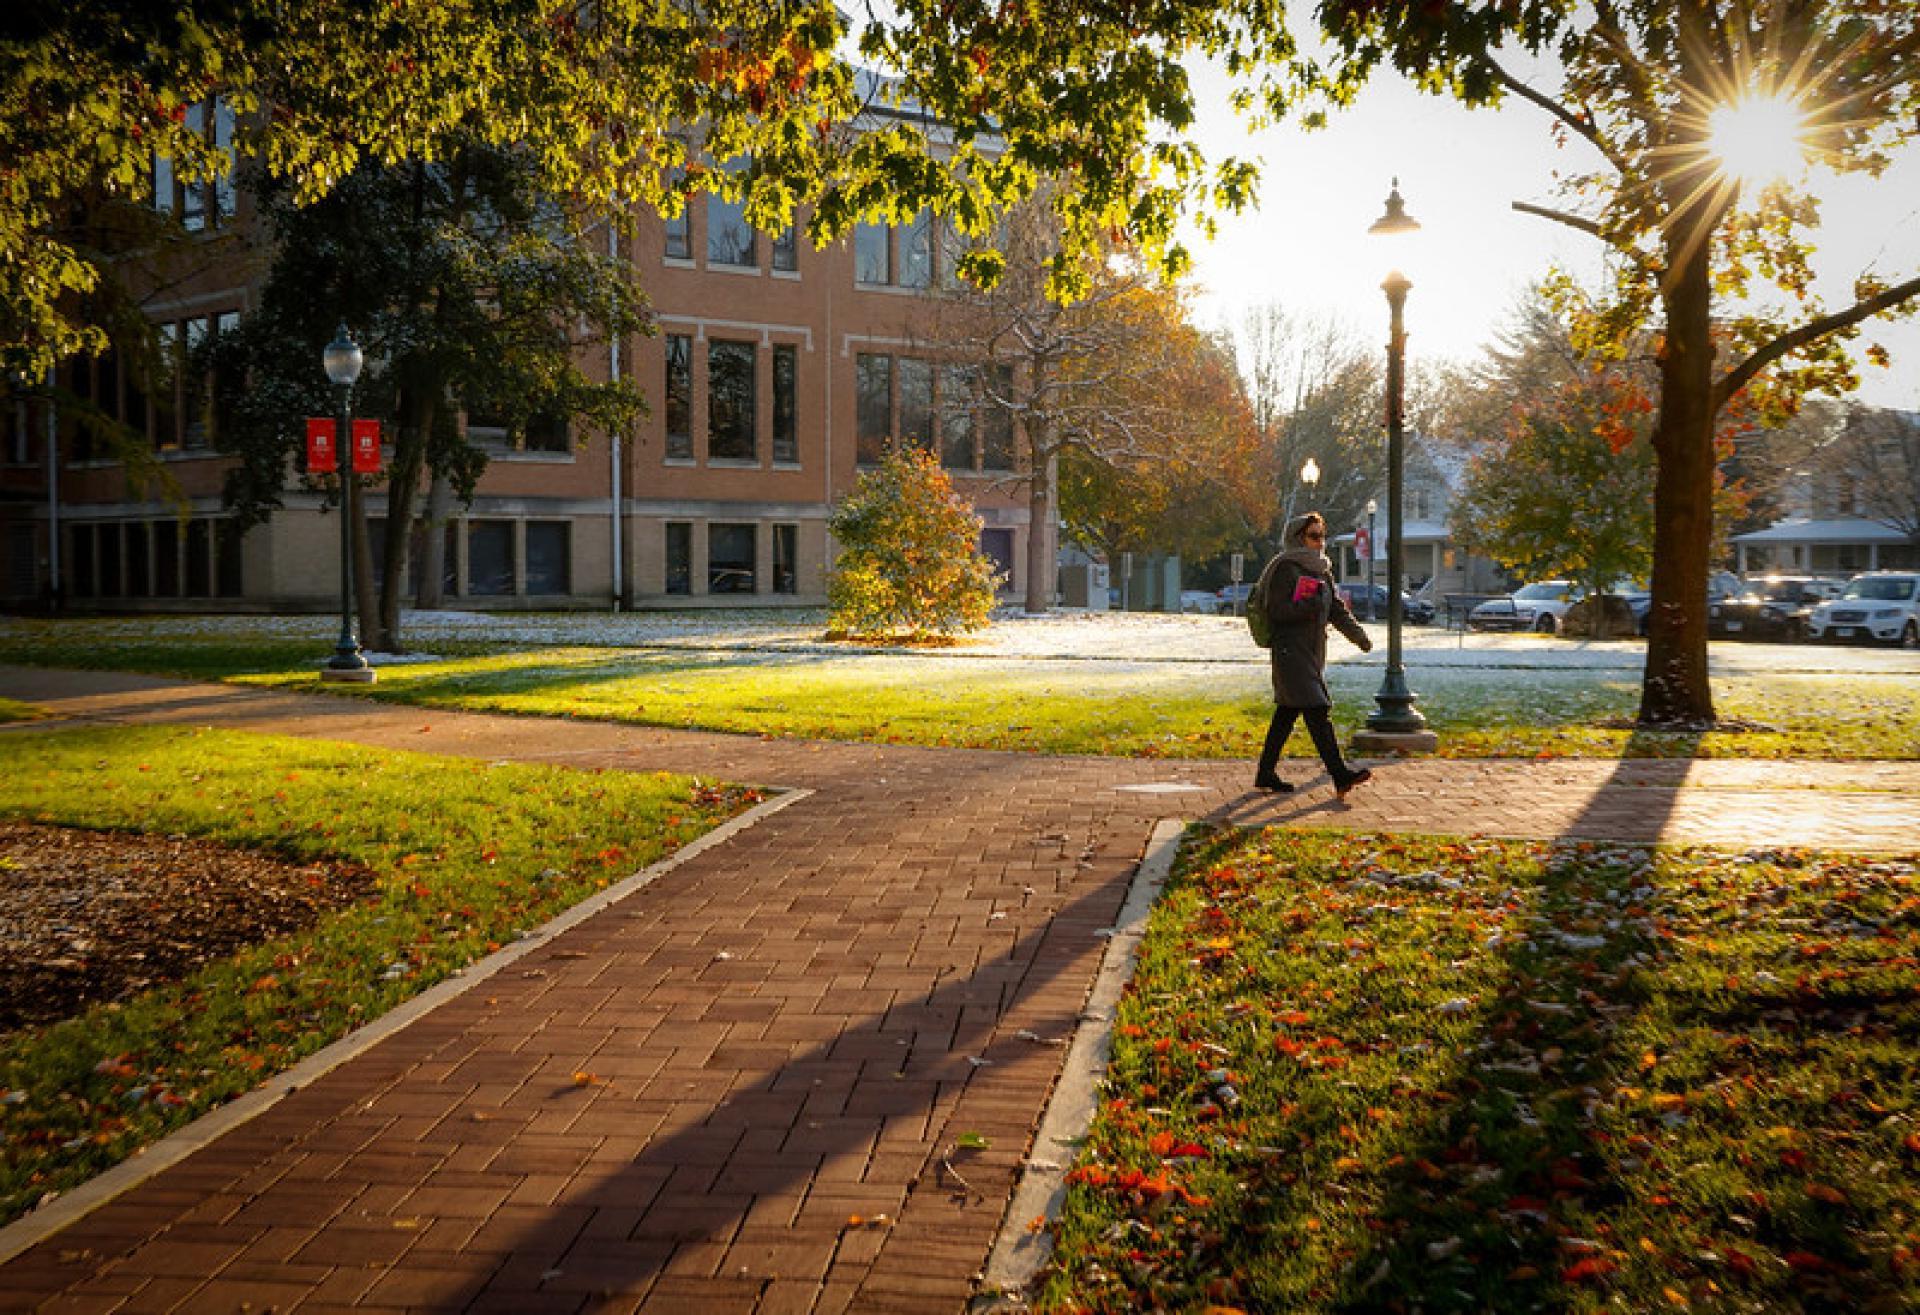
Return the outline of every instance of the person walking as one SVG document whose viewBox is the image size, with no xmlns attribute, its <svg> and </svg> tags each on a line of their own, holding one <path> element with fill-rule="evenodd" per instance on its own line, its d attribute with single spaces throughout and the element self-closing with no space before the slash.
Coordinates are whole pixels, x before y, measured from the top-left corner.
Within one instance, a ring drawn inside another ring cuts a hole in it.
<svg viewBox="0 0 1920 1315">
<path fill-rule="evenodd" d="M 1331 625 L 1363 651 L 1370 651 L 1372 642 L 1334 586 L 1330 562 L 1324 551 L 1327 535 L 1325 519 L 1315 511 L 1291 521 L 1285 534 L 1285 550 L 1268 566 L 1264 602 L 1271 633 L 1271 665 L 1275 708 L 1256 769 L 1255 788 L 1288 793 L 1295 787 L 1277 775 L 1276 763 L 1297 719 L 1303 719 L 1341 800 L 1373 775 L 1368 769 L 1351 769 L 1344 759 L 1330 716 L 1332 701 L 1324 676 L 1327 626 Z"/>
</svg>

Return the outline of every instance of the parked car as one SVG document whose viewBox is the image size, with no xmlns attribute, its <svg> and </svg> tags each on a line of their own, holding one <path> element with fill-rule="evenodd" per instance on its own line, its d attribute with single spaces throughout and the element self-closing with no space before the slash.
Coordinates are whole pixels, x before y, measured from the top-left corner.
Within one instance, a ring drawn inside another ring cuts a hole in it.
<svg viewBox="0 0 1920 1315">
<path fill-rule="evenodd" d="M 1470 629 L 1481 630 L 1532 631 L 1545 634 L 1557 633 L 1568 609 L 1584 595 L 1584 588 L 1570 581 L 1558 580 L 1526 585 L 1509 595 L 1488 600 L 1475 607 L 1469 614 L 1467 623 Z"/>
<path fill-rule="evenodd" d="M 1358 582 L 1341 584 L 1337 587 L 1355 616 L 1363 620 L 1372 619 L 1384 622 L 1388 617 L 1389 595 L 1384 585 Z M 1435 616 L 1435 607 L 1430 599 L 1402 591 L 1402 617 L 1411 624 L 1424 625 L 1432 623 Z M 1373 610 L 1369 612 L 1370 598 Z"/>
<path fill-rule="evenodd" d="M 1219 608 L 1220 612 L 1244 613 L 1246 602 L 1255 584 L 1249 581 L 1225 586 L 1218 591 Z"/>
<path fill-rule="evenodd" d="M 1648 618 L 1651 610 L 1652 598 L 1650 587 L 1641 581 L 1621 585 L 1617 591 L 1626 601 L 1635 618 L 1636 633 L 1643 638 L 1648 634 Z M 1710 612 L 1715 602 L 1745 592 L 1738 576 L 1726 571 L 1717 571 L 1710 574 L 1706 602 Z"/>
<path fill-rule="evenodd" d="M 1183 590 L 1180 595 L 1180 612 L 1187 613 L 1214 614 L 1221 610 L 1219 595 L 1212 592 L 1199 590 Z"/>
<path fill-rule="evenodd" d="M 1853 577 L 1838 598 L 1815 605 L 1806 622 L 1807 637 L 1815 641 L 1877 641 L 1895 643 L 1910 648 L 1920 648 L 1920 574 L 1904 572 L 1874 572 Z"/>
<path fill-rule="evenodd" d="M 1774 576 L 1748 582 L 1744 591 L 1736 595 L 1710 600 L 1707 625 L 1709 637 L 1786 640 L 1799 640 L 1804 637 L 1808 620 L 1815 607 L 1841 591 L 1836 583 L 1807 576 Z"/>
</svg>

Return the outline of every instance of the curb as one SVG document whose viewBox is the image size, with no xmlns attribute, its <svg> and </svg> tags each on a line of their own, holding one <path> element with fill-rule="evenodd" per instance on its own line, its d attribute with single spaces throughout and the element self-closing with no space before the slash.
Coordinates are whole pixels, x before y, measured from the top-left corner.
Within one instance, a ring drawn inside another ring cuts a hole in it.
<svg viewBox="0 0 1920 1315">
<path fill-rule="evenodd" d="M 67 1192 L 0 1229 L 0 1264 L 8 1261 L 277 1105 L 280 1101 L 472 989 L 570 929 L 641 890 L 682 864 L 814 793 L 805 789 L 785 790 L 645 868 L 575 904 L 507 946 L 465 967 L 246 1093 L 213 1110 Z"/>
<path fill-rule="evenodd" d="M 1071 1148 L 1083 1138 L 1098 1104 L 1097 1088 L 1110 1059 L 1114 1012 L 1131 975 L 1148 916 L 1173 866 L 1186 823 L 1164 818 L 1155 824 L 1123 905 L 1063 1065 L 1036 1132 L 1029 1155 L 982 1273 L 981 1292 L 969 1306 L 973 1313 L 1028 1310 L 1028 1287 L 1038 1275 L 1052 1252 L 1051 1228 L 1031 1229 L 1028 1222 L 1043 1215 L 1049 1225 L 1056 1222 L 1065 1197 Z"/>
</svg>

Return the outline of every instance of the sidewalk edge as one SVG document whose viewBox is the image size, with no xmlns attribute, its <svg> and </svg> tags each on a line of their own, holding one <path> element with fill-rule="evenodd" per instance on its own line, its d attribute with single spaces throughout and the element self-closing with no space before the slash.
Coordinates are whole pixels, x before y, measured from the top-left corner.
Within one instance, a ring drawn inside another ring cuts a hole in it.
<svg viewBox="0 0 1920 1315">
<path fill-rule="evenodd" d="M 815 792 L 807 789 L 786 789 L 663 858 L 579 902 L 507 946 L 467 966 L 237 1098 L 211 1111 L 0 1230 L 0 1265 L 7 1262 L 275 1106 L 286 1097 L 360 1055 L 588 919 L 641 890 L 681 865 Z"/>
<path fill-rule="evenodd" d="M 1066 1193 L 1066 1176 L 1072 1148 L 1086 1132 L 1098 1103 L 1097 1086 L 1109 1062 L 1115 1009 L 1131 976 L 1150 912 L 1172 868 L 1187 824 L 1180 819 L 1163 819 L 1156 822 L 1135 873 L 1058 1078 L 1043 1113 L 1030 1152 L 982 1274 L 981 1294 L 970 1307 L 974 1312 L 1026 1309 L 1027 1288 L 1052 1253 L 1051 1232 L 1030 1229 L 1029 1221 L 1043 1216 L 1050 1225 L 1057 1217 Z"/>
</svg>

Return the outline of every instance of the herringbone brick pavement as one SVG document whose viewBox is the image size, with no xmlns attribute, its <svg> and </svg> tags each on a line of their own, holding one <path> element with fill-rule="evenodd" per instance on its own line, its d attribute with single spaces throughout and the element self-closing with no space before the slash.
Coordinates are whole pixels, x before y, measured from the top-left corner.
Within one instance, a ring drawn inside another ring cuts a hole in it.
<svg viewBox="0 0 1920 1315">
<path fill-rule="evenodd" d="M 1344 808 L 1302 762 L 1284 766 L 1304 792 L 1278 799 L 1246 793 L 1247 764 L 1146 762 L 797 742 L 393 708 L 360 699 L 254 692 L 133 677 L 0 669 L 0 691 L 83 721 L 173 721 L 456 754 L 700 775 L 811 791 L 616 903 L 0 1267 L 0 1309 L 66 1311 L 443 1311 L 952 1312 L 962 1309 L 994 1236 L 1151 823 L 1169 816 L 1365 829 L 1911 850 L 1920 811 L 1920 764 L 1425 761 L 1390 764 Z M 985 1137 L 985 1151 L 955 1151 L 962 1132 Z"/>
</svg>

